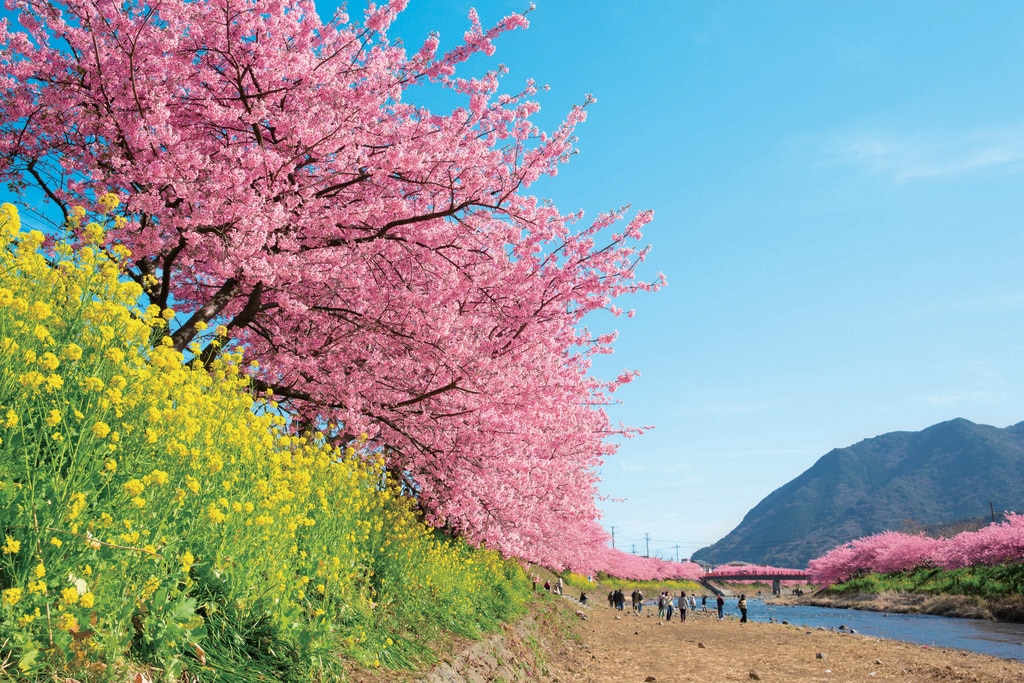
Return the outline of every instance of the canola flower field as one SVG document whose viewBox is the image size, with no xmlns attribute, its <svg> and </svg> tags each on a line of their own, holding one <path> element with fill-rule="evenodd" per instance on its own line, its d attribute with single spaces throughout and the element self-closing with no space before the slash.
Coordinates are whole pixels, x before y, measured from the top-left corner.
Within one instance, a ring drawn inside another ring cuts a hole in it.
<svg viewBox="0 0 1024 683">
<path fill-rule="evenodd" d="M 520 612 L 529 586 L 521 567 L 489 550 L 472 549 L 425 526 L 369 449 L 335 449 L 320 432 L 295 433 L 275 404 L 250 390 L 242 348 L 226 348 L 210 368 L 192 367 L 165 335 L 174 311 L 140 307 L 141 287 L 123 277 L 120 265 L 131 256 L 123 246 L 103 247 L 107 216 L 75 209 L 70 226 L 82 239 L 73 247 L 21 227 L 16 207 L 4 203 L 0 213 L 0 675 L 6 680 L 122 680 L 140 670 L 155 680 L 248 681 L 339 680 L 350 666 L 401 668 L 431 660 L 430 642 L 451 633 L 474 637 Z M 114 209 L 117 199 L 112 194 L 100 199 L 101 211 Z"/>
</svg>

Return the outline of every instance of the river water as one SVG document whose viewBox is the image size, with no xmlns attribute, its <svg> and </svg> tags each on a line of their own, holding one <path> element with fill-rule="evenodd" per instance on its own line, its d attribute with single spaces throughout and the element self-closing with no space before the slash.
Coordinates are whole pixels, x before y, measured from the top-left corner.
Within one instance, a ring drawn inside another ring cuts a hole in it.
<svg viewBox="0 0 1024 683">
<path fill-rule="evenodd" d="M 915 614 L 898 614 L 856 610 L 774 604 L 748 598 L 748 620 L 765 622 L 772 618 L 778 622 L 785 620 L 791 624 L 812 627 L 821 627 L 838 630 L 841 625 L 865 635 L 909 642 L 927 646 L 955 648 L 993 655 L 999 657 L 1024 662 L 1024 624 L 998 622 Z M 735 598 L 726 598 L 726 613 L 739 616 Z M 709 610 L 714 611 L 713 602 L 709 601 Z"/>
<path fill-rule="evenodd" d="M 768 603 L 757 597 L 748 598 L 748 620 L 766 622 L 770 620 L 814 628 L 820 627 L 839 631 L 841 626 L 846 630 L 853 630 L 860 634 L 918 644 L 923 646 L 961 649 L 1024 662 L 1024 624 L 936 616 L 932 615 L 887 613 L 870 611 Z M 726 599 L 725 614 L 740 617 L 736 596 Z M 707 610 L 713 614 L 716 610 L 714 596 L 709 596 Z M 650 599 L 645 602 L 646 609 L 656 609 L 656 600 Z M 678 605 L 678 598 L 673 598 L 673 604 Z M 701 609 L 699 598 L 697 609 Z"/>
</svg>

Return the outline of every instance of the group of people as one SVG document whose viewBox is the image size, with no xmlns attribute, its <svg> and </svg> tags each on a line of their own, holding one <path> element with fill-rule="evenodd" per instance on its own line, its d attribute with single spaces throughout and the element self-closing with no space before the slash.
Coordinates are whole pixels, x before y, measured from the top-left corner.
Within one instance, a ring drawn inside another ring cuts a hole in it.
<svg viewBox="0 0 1024 683">
<path fill-rule="evenodd" d="M 697 594 L 691 593 L 688 597 L 684 591 L 674 598 L 668 591 L 663 591 L 657 599 L 659 618 L 670 622 L 678 610 L 680 622 L 687 622 L 687 612 L 698 610 Z M 616 588 L 608 593 L 609 606 L 619 611 L 624 611 L 626 599 L 622 588 Z M 630 595 L 632 610 L 638 614 L 642 614 L 645 599 L 641 590 L 635 588 Z M 545 579 L 542 587 L 547 591 L 562 595 L 564 586 L 562 578 L 557 576 L 555 585 Z M 741 614 L 740 623 L 747 623 L 747 603 L 745 594 L 741 594 L 737 603 L 737 607 Z M 720 594 L 716 596 L 717 615 L 720 622 L 724 618 L 725 598 Z M 708 611 L 708 595 L 700 595 L 700 608 L 703 613 Z M 540 579 L 539 574 L 532 574 L 533 590 L 537 590 Z M 585 592 L 581 592 L 579 600 L 584 605 L 589 602 Z"/>
<path fill-rule="evenodd" d="M 679 612 L 680 622 L 687 622 L 687 611 L 697 611 L 697 595 L 692 593 L 688 596 L 683 592 L 675 599 L 669 592 L 665 591 L 658 596 L 657 605 L 660 619 L 671 621 L 675 610 Z M 622 612 L 625 606 L 625 596 L 622 590 L 617 588 L 608 593 L 608 606 Z M 638 589 L 631 592 L 631 600 L 632 608 L 637 614 L 642 614 L 644 599 L 643 593 Z M 747 604 L 745 594 L 741 594 L 736 605 L 741 614 L 740 623 L 747 623 Z M 717 615 L 720 622 L 724 619 L 725 598 L 719 593 L 716 598 Z M 700 607 L 702 612 L 708 612 L 707 595 L 702 595 L 700 599 Z"/>
<path fill-rule="evenodd" d="M 546 591 L 553 592 L 559 595 L 563 594 L 564 583 L 560 575 L 554 585 L 549 581 L 545 579 L 543 586 Z M 537 573 L 532 576 L 533 589 L 535 593 L 537 591 L 537 587 L 540 577 Z"/>
<path fill-rule="evenodd" d="M 625 606 L 625 596 L 622 590 L 617 588 L 609 592 L 608 597 L 609 606 L 619 611 L 623 611 Z M 634 590 L 631 596 L 632 608 L 639 613 L 642 612 L 643 594 L 638 590 Z"/>
</svg>

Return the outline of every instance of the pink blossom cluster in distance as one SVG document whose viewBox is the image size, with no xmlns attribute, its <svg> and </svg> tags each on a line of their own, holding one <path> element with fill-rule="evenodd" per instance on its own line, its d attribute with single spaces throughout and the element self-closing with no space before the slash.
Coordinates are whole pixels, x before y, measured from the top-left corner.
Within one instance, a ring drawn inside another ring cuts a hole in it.
<svg viewBox="0 0 1024 683">
<path fill-rule="evenodd" d="M 703 569 L 695 562 L 676 562 L 638 556 L 616 549 L 608 548 L 600 557 L 595 567 L 596 571 L 602 572 L 610 576 L 623 579 L 642 580 L 663 580 L 682 579 L 697 580 L 703 576 Z"/>
<path fill-rule="evenodd" d="M 977 531 L 961 533 L 951 538 L 935 538 L 889 531 L 858 539 L 835 548 L 824 555 L 808 563 L 808 571 L 815 583 L 831 585 L 865 573 L 893 573 L 924 567 L 935 567 L 953 569 L 977 565 L 989 565 L 1024 562 L 1024 515 L 1008 512 L 1005 516 L 1005 521 L 993 523 Z"/>
</svg>

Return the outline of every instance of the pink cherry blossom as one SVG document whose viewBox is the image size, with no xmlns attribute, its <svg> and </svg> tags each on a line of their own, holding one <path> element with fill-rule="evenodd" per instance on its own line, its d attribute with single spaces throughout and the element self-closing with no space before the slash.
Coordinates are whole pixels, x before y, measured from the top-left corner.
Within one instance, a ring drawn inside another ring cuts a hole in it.
<svg viewBox="0 0 1024 683">
<path fill-rule="evenodd" d="M 606 550 L 606 535 L 596 521 L 597 466 L 616 449 L 610 437 L 634 435 L 638 430 L 611 423 L 605 411 L 612 391 L 635 376 L 630 370 L 609 381 L 591 374 L 591 357 L 610 352 L 613 335 L 585 333 L 582 323 L 603 324 L 599 312 L 617 314 L 616 297 L 660 287 L 635 276 L 646 249 L 636 244 L 653 214 L 618 208 L 587 223 L 581 213 L 565 213 L 529 193 L 533 182 L 552 174 L 575 153 L 575 129 L 586 117 L 587 98 L 552 132 L 534 124 L 536 85 L 505 93 L 501 66 L 482 74 L 458 74 L 469 56 L 493 54 L 502 33 L 527 27 L 525 16 L 513 13 L 486 30 L 473 12 L 463 43 L 439 56 L 437 37 L 429 35 L 411 55 L 388 33 L 405 0 L 369 6 L 361 26 L 341 12 L 324 23 L 310 0 L 166 0 L 162 3 L 13 0 L 22 30 L 0 27 L 3 96 L 0 100 L 0 175 L 32 184 L 63 213 L 112 189 L 120 195 L 123 226 L 109 236 L 133 250 L 132 272 L 152 304 L 177 310 L 171 337 L 179 350 L 198 342 L 200 362 L 208 361 L 228 339 L 216 339 L 198 323 L 222 324 L 259 364 L 253 384 L 272 393 L 293 416 L 296 430 L 312 426 L 386 456 L 389 471 L 415 497 L 431 523 L 512 555 L 556 567 L 595 567 Z M 415 102 L 426 84 L 447 90 L 464 101 L 451 112 L 437 113 Z"/>
</svg>

